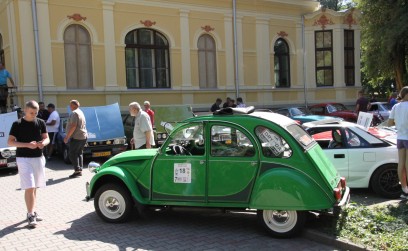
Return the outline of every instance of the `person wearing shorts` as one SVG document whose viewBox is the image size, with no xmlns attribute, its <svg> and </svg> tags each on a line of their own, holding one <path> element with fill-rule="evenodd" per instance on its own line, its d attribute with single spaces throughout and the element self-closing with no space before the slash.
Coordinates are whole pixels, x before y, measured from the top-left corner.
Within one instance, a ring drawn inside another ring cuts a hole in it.
<svg viewBox="0 0 408 251">
<path fill-rule="evenodd" d="M 390 115 L 388 123 L 389 127 L 395 125 L 397 130 L 397 145 L 399 161 L 398 162 L 398 175 L 402 189 L 401 199 L 408 199 L 407 175 L 408 173 L 408 87 L 406 86 L 401 89 L 399 96 L 401 101 L 393 106 Z"/>
<path fill-rule="evenodd" d="M 9 133 L 8 144 L 9 146 L 17 148 L 16 153 L 16 160 L 20 179 L 21 189 L 25 191 L 25 202 L 27 210 L 28 227 L 36 227 L 37 221 L 41 221 L 42 219 L 36 212 L 35 207 L 36 209 L 37 188 L 41 188 L 46 186 L 45 169 L 45 159 L 43 155 L 43 148 L 49 143 L 49 139 L 44 120 L 36 118 L 39 108 L 37 101 L 31 100 L 26 103 L 24 108 L 25 116 L 13 123 Z"/>
</svg>

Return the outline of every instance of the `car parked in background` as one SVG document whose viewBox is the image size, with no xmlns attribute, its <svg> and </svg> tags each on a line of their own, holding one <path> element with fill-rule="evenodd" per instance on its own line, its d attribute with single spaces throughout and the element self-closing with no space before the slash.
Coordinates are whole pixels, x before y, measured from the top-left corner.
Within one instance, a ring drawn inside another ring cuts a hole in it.
<svg viewBox="0 0 408 251">
<path fill-rule="evenodd" d="M 319 121 L 302 124 L 307 132 L 316 140 L 327 156 L 332 162 L 339 173 L 347 179 L 347 185 L 351 188 L 370 188 L 376 193 L 384 197 L 391 198 L 399 198 L 401 191 L 397 172 L 398 158 L 398 151 L 394 142 L 395 133 L 375 128 L 371 128 L 367 131 L 362 127 L 354 123 L 340 121 L 333 123 L 326 123 Z"/>
<path fill-rule="evenodd" d="M 316 115 L 310 112 L 310 110 L 305 107 L 291 107 L 287 108 L 281 108 L 274 111 L 275 112 L 291 118 L 292 119 L 299 122 L 301 124 L 308 122 L 322 120 L 327 119 L 331 119 L 332 117 L 330 116 Z"/>
<path fill-rule="evenodd" d="M 156 147 L 160 147 L 167 138 L 168 134 L 165 129 L 165 126 L 171 127 L 178 122 L 182 121 L 186 119 L 194 116 L 191 106 L 181 105 L 183 106 L 170 106 L 162 107 L 156 106 L 151 108 L 155 114 L 155 124 L 153 128 L 154 132 L 154 136 Z M 127 138 L 129 147 L 130 149 L 130 140 L 133 138 L 134 122 L 135 117 L 130 116 L 129 112 L 122 113 L 122 117 L 125 134 Z"/>
<path fill-rule="evenodd" d="M 357 113 L 353 111 L 348 109 L 344 104 L 338 103 L 319 103 L 321 104 L 316 104 L 308 107 L 313 114 L 319 115 L 332 116 L 343 118 L 346 121 L 356 123 L 358 119 L 358 115 Z M 380 114 L 373 114 L 373 118 L 372 123 L 374 126 L 379 124 L 383 122 L 384 120 L 381 116 Z"/>
<path fill-rule="evenodd" d="M 384 120 L 388 120 L 388 119 L 390 115 L 390 111 L 389 104 L 386 102 L 372 102 L 370 107 L 369 112 L 380 114 L 383 118 Z"/>
<path fill-rule="evenodd" d="M 17 169 L 16 156 L 16 147 L 9 147 L 7 141 L 8 143 L 9 134 L 11 127 L 14 121 L 18 120 L 18 116 L 16 111 L 8 113 L 0 114 L 0 169 L 6 169 L 4 168 L 13 169 Z"/>
<path fill-rule="evenodd" d="M 127 150 L 127 144 L 120 112 L 119 105 L 117 103 L 105 106 L 80 107 L 85 116 L 86 122 L 86 126 L 88 133 L 88 137 L 83 154 L 87 158 L 110 157 Z M 70 163 L 69 156 L 69 144 L 65 144 L 63 141 L 66 135 L 66 126 L 68 122 L 68 117 L 61 117 L 59 130 L 56 142 L 57 152 L 61 154 L 66 163 Z"/>
<path fill-rule="evenodd" d="M 204 208 L 208 209 L 242 211 L 249 209 L 257 209 L 259 220 L 268 232 L 274 236 L 287 237 L 298 234 L 302 229 L 306 219 L 306 212 L 311 210 L 329 213 L 339 213 L 339 208 L 348 203 L 349 191 L 345 179 L 339 176 L 333 165 L 324 154 L 319 146 L 307 132 L 293 120 L 279 114 L 267 112 L 254 112 L 254 107 L 221 109 L 213 114 L 194 117 L 176 124 L 169 136 L 160 148 L 127 151 L 115 156 L 100 166 L 92 161 L 88 167 L 96 173 L 87 185 L 87 200 L 94 199 L 94 206 L 97 213 L 103 220 L 114 223 L 126 221 L 132 213 L 146 210 Z"/>
</svg>

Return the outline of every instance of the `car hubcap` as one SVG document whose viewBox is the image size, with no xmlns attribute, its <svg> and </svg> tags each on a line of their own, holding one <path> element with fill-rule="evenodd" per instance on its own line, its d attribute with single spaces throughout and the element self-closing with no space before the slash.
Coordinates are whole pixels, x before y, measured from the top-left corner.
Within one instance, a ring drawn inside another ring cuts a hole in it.
<svg viewBox="0 0 408 251">
<path fill-rule="evenodd" d="M 401 189 L 399 184 L 399 180 L 397 172 L 393 170 L 386 170 L 388 171 L 384 171 L 380 177 L 379 183 L 380 183 L 383 190 L 392 193 L 398 193 Z"/>
<path fill-rule="evenodd" d="M 120 193 L 117 192 L 112 190 L 108 190 L 103 193 L 102 194 L 99 200 L 99 207 L 102 213 L 108 218 L 112 219 L 116 219 L 120 217 L 124 212 L 126 203 Z"/>
<path fill-rule="evenodd" d="M 295 211 L 291 211 L 269 210 L 264 210 L 263 213 L 263 217 L 266 224 L 271 230 L 278 232 L 286 232 L 293 228 L 296 224 L 297 220 L 297 215 Z"/>
</svg>

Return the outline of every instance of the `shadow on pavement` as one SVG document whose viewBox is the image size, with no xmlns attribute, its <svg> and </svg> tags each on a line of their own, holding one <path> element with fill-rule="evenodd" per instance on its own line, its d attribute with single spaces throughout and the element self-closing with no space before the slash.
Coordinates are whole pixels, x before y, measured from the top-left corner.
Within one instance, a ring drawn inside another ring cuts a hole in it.
<svg viewBox="0 0 408 251">
<path fill-rule="evenodd" d="M 27 221 L 26 220 L 22 220 L 24 221 L 21 221 L 12 225 L 6 227 L 0 231 L 0 239 L 9 234 L 12 234 L 16 232 L 16 231 L 29 229 L 30 230 L 35 229 L 33 228 L 28 227 Z M 26 224 L 22 225 L 23 223 L 27 223 Z"/>
<path fill-rule="evenodd" d="M 262 227 L 257 224 L 256 215 L 245 213 L 225 213 L 171 212 L 152 212 L 148 217 L 138 218 L 126 223 L 119 224 L 105 223 L 98 217 L 96 213 L 90 213 L 74 221 L 69 229 L 57 232 L 54 234 L 61 234 L 66 238 L 72 240 L 87 240 L 98 241 L 115 245 L 120 250 L 125 250 L 128 248 L 154 250 L 177 250 L 187 246 L 195 246 L 199 249 L 221 249 L 225 250 L 249 248 L 253 250 L 264 247 L 267 242 L 274 239 L 265 233 Z M 281 244 L 292 241 L 295 239 L 287 240 L 283 238 Z"/>
</svg>

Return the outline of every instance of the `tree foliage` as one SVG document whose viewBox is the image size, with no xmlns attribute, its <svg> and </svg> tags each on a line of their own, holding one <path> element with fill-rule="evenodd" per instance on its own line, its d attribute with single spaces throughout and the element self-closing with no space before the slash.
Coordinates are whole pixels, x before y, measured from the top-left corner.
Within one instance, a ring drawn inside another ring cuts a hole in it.
<svg viewBox="0 0 408 251">
<path fill-rule="evenodd" d="M 354 3 L 350 1 L 344 0 L 318 0 L 322 6 L 322 7 L 334 10 L 335 11 L 339 11 L 341 10 L 350 8 L 354 6 Z"/>
<path fill-rule="evenodd" d="M 362 55 L 363 71 L 368 80 L 371 85 L 384 81 L 386 79 L 395 79 L 397 89 L 400 89 L 407 84 L 406 80 L 408 80 L 407 76 L 408 42 L 408 0 L 359 0 L 358 7 L 362 12 L 361 26 L 362 28 Z"/>
</svg>

